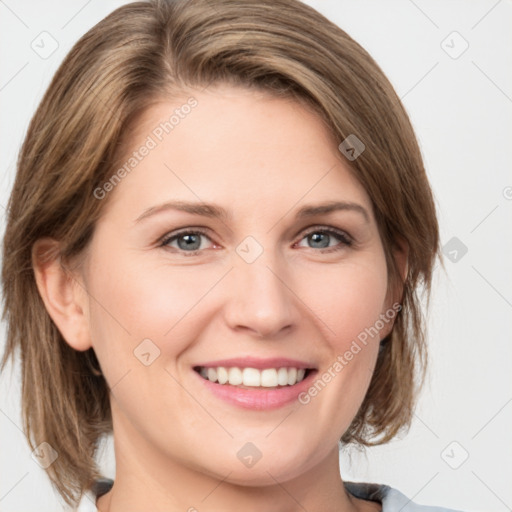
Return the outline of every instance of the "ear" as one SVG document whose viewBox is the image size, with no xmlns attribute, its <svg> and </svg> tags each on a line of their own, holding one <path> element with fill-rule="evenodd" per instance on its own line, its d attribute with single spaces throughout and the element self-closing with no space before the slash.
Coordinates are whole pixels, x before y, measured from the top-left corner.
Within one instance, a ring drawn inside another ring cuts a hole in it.
<svg viewBox="0 0 512 512">
<path fill-rule="evenodd" d="M 47 311 L 67 343 L 77 351 L 85 351 L 92 346 L 90 339 L 89 326 L 87 315 L 88 297 L 81 276 L 77 273 L 73 273 L 62 264 L 60 254 L 59 245 L 56 240 L 48 238 L 38 239 L 32 250 L 32 263 L 38 289 Z"/>
<path fill-rule="evenodd" d="M 403 290 L 403 285 L 407 279 L 409 266 L 408 262 L 409 252 L 409 244 L 405 239 L 401 238 L 397 242 L 397 248 L 393 251 L 393 255 L 398 269 L 401 281 L 398 285 L 399 290 L 399 294 L 394 299 L 398 302 L 402 302 Z"/>
<path fill-rule="evenodd" d="M 393 311 L 393 319 L 398 312 L 395 304 L 401 304 L 402 302 L 404 285 L 408 275 L 408 266 L 409 246 L 406 240 L 401 238 L 397 241 L 397 245 L 393 251 L 393 255 L 398 271 L 399 276 L 395 283 L 390 283 L 386 296 L 385 305 L 384 314 L 388 311 Z M 381 340 L 390 334 L 394 324 L 394 320 L 386 322 L 386 326 L 381 331 Z"/>
</svg>

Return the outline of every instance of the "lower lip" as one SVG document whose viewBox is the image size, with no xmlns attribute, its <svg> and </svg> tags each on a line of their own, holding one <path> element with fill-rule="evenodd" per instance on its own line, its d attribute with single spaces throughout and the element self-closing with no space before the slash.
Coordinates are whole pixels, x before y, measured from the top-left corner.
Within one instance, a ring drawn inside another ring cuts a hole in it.
<svg viewBox="0 0 512 512">
<path fill-rule="evenodd" d="M 312 380 L 318 371 L 314 370 L 309 372 L 308 376 L 300 382 L 292 386 L 287 386 L 280 388 L 267 389 L 263 388 L 247 389 L 225 384 L 214 383 L 204 378 L 196 372 L 194 372 L 206 388 L 216 396 L 228 403 L 242 408 L 254 410 L 273 410 L 290 404 L 298 400 L 298 396 L 309 388 Z"/>
</svg>

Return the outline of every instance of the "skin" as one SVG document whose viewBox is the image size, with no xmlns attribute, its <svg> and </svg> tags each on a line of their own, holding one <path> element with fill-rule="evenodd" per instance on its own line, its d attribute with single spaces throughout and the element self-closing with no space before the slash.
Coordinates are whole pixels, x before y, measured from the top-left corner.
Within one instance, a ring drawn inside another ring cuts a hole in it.
<svg viewBox="0 0 512 512">
<path fill-rule="evenodd" d="M 72 274 L 55 261 L 44 264 L 34 258 L 37 282 L 46 307 L 68 343 L 77 350 L 94 348 L 111 392 L 116 468 L 115 487 L 96 502 L 100 512 L 119 512 L 128 510 L 230 512 L 235 510 L 276 512 L 309 511 L 379 511 L 381 504 L 355 498 L 345 491 L 340 475 L 337 444 L 363 402 L 375 365 L 379 341 L 392 329 L 391 321 L 306 406 L 297 402 L 271 411 L 246 410 L 223 402 L 206 390 L 191 368 L 198 363 L 232 357 L 289 357 L 314 363 L 322 375 L 364 329 L 371 326 L 398 299 L 388 295 L 385 256 L 369 196 L 351 173 L 332 136 L 317 115 L 296 101 L 225 85 L 202 91 L 192 91 L 199 104 L 110 192 L 81 266 Z M 232 219 L 221 220 L 168 209 L 135 221 L 144 211 L 172 200 L 212 202 L 232 212 Z M 166 119 L 182 102 L 162 102 L 145 112 L 133 134 L 129 153 L 140 147 L 158 124 Z M 345 210 L 295 220 L 297 208 L 330 200 L 344 200 L 359 204 L 367 211 L 368 221 L 357 211 Z M 199 253 L 188 257 L 184 239 L 176 239 L 164 246 L 159 242 L 167 234 L 201 226 L 208 231 L 198 239 Z M 253 263 L 247 263 L 235 250 L 250 234 L 264 251 Z M 143 365 L 133 352 L 148 337 L 161 352 L 150 366 Z M 354 243 L 349 246 L 333 235 L 324 235 L 325 246 L 314 242 L 307 232 L 322 232 L 322 228 L 337 228 L 350 236 Z M 263 454 L 251 469 L 241 463 L 236 453 L 249 441 Z M 400 267 L 405 270 L 406 253 L 395 254 Z M 56 242 L 41 239 L 37 249 Z"/>
</svg>

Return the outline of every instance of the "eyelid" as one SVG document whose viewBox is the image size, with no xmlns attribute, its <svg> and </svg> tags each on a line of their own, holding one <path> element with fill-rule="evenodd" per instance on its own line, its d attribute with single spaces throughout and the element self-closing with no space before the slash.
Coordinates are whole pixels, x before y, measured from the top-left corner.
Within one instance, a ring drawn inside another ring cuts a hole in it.
<svg viewBox="0 0 512 512">
<path fill-rule="evenodd" d="M 303 233 L 303 237 L 304 237 L 310 234 L 318 231 L 325 232 L 329 234 L 334 234 L 344 239 L 348 243 L 354 243 L 354 239 L 347 231 L 331 226 L 318 224 L 318 225 L 311 226 L 300 231 L 299 234 Z"/>
<path fill-rule="evenodd" d="M 198 233 L 203 235 L 208 238 L 213 242 L 213 241 L 209 235 L 210 231 L 208 228 L 190 226 L 188 227 L 169 232 L 162 237 L 157 242 L 159 246 L 164 246 L 172 240 L 180 236 L 188 234 L 196 234 Z M 188 252 L 193 253 L 193 250 Z"/>
</svg>

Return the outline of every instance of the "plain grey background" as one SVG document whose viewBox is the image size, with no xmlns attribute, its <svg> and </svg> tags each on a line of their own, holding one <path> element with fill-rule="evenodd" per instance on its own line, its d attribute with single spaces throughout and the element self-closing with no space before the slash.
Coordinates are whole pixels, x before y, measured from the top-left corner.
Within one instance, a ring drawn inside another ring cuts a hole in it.
<svg viewBox="0 0 512 512">
<path fill-rule="evenodd" d="M 409 113 L 419 139 L 438 208 L 442 242 L 446 256 L 447 275 L 438 271 L 434 280 L 432 305 L 428 315 L 431 370 L 409 434 L 384 446 L 368 448 L 365 455 L 354 450 L 341 454 L 342 476 L 347 480 L 385 483 L 397 488 L 415 502 L 472 511 L 500 512 L 512 509 L 512 386 L 510 377 L 512 366 L 512 269 L 512 169 L 512 1 L 494 0 L 308 0 L 310 4 L 339 25 L 368 50 L 391 80 Z M 24 0 L 0 0 L 0 162 L 2 230 L 8 195 L 13 182 L 17 153 L 29 122 L 55 70 L 76 40 L 107 14 L 126 1 L 72 0 L 67 2 Z M 0 512 L 49 512 L 63 509 L 44 472 L 34 461 L 21 430 L 18 366 L 0 377 Z M 102 465 L 106 476 L 113 477 L 115 470 L 111 445 L 106 445 Z M 6 329 L 2 326 L 0 345 L 4 342 Z"/>
</svg>

